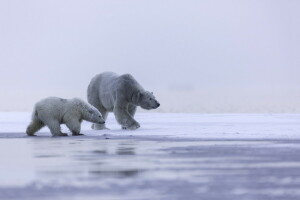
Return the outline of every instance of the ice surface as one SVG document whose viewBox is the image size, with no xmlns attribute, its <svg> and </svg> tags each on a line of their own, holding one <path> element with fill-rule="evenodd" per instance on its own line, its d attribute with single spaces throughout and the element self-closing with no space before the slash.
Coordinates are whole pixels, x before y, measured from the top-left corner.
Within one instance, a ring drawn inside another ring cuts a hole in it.
<svg viewBox="0 0 300 200">
<path fill-rule="evenodd" d="M 136 119 L 140 122 L 141 128 L 135 131 L 131 131 L 121 130 L 112 114 L 110 114 L 106 123 L 109 130 L 95 131 L 90 129 L 91 123 L 87 122 L 83 122 L 82 127 L 82 133 L 89 137 L 110 134 L 116 136 L 136 136 L 162 138 L 193 138 L 206 139 L 210 138 L 237 139 L 245 138 L 266 139 L 290 139 L 300 138 L 300 114 L 201 114 L 163 113 L 138 113 Z M 25 136 L 24 132 L 30 120 L 30 113 L 1 112 L 0 115 L 0 137 L 23 137 Z M 40 133 L 36 134 L 39 136 L 50 136 L 49 128 L 43 128 Z M 64 126 L 62 126 L 64 132 L 68 132 L 68 129 Z"/>
<path fill-rule="evenodd" d="M 142 127 L 135 131 L 122 130 L 111 114 L 108 119 L 107 126 L 111 130 L 95 131 L 90 129 L 90 123 L 84 121 L 82 129 L 84 136 L 53 138 L 46 127 L 37 133 L 38 137 L 27 137 L 24 132 L 30 120 L 30 113 L 0 113 L 0 199 L 28 199 L 32 200 L 49 199 L 85 199 L 89 200 L 98 199 L 138 199 L 169 199 L 220 199 L 225 200 L 240 199 L 289 199 L 300 199 L 300 174 L 300 114 L 182 114 L 138 113 L 136 117 Z M 69 131 L 63 126 L 64 132 Z"/>
</svg>

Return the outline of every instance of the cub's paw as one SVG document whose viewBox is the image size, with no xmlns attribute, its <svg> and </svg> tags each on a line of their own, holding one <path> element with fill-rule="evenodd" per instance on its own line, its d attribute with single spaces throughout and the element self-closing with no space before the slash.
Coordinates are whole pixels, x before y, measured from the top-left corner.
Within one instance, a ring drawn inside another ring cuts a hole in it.
<svg viewBox="0 0 300 200">
<path fill-rule="evenodd" d="M 79 133 L 72 133 L 72 136 L 81 136 L 85 134 Z"/>
<path fill-rule="evenodd" d="M 57 135 L 53 135 L 53 137 L 64 136 L 68 136 L 68 134 L 64 133 L 60 133 Z"/>
</svg>

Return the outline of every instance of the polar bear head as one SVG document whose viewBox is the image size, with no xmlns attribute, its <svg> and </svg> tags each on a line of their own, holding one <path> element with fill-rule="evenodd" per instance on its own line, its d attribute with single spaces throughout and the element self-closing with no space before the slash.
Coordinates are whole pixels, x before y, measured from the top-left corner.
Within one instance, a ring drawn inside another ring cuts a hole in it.
<svg viewBox="0 0 300 200">
<path fill-rule="evenodd" d="M 143 92 L 138 92 L 138 93 L 134 95 L 133 100 L 138 105 L 142 107 L 142 108 L 147 110 L 159 108 L 160 104 L 155 98 L 155 97 L 152 92 L 145 91 Z"/>
<path fill-rule="evenodd" d="M 88 121 L 100 124 L 104 124 L 105 122 L 101 114 L 96 108 L 91 105 L 86 109 L 85 110 L 83 114 L 84 119 L 87 121 Z"/>
<path fill-rule="evenodd" d="M 85 112 L 85 120 L 99 124 L 104 124 L 105 122 L 101 114 L 94 106 L 90 105 L 90 108 L 86 110 L 88 112 Z"/>
<path fill-rule="evenodd" d="M 100 112 L 95 107 L 90 104 L 83 101 L 79 99 L 75 98 L 74 100 L 77 104 L 82 114 L 82 117 L 84 120 L 96 123 L 103 124 L 105 123 L 105 121 L 102 116 Z"/>
</svg>

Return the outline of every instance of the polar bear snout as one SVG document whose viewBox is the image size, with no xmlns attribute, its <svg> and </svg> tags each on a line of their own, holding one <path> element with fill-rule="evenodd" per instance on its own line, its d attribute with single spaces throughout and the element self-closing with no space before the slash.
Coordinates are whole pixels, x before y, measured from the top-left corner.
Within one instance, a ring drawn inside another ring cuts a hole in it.
<svg viewBox="0 0 300 200">
<path fill-rule="evenodd" d="M 105 121 L 103 119 L 99 121 L 98 124 L 105 124 Z"/>
<path fill-rule="evenodd" d="M 100 115 L 98 115 L 96 121 L 96 123 L 100 124 L 104 124 L 105 122 L 102 116 Z"/>
<path fill-rule="evenodd" d="M 152 109 L 155 109 L 158 108 L 160 106 L 160 103 L 156 100 L 154 101 L 154 103 L 152 103 Z M 153 105 L 154 104 L 154 105 Z"/>
<path fill-rule="evenodd" d="M 139 104 L 142 108 L 147 110 L 154 109 L 158 108 L 160 105 L 160 103 L 156 100 L 154 95 L 152 95 L 154 94 L 146 91 L 141 94 L 140 102 Z"/>
<path fill-rule="evenodd" d="M 96 123 L 100 124 L 104 124 L 105 122 L 105 121 L 101 114 L 97 109 L 90 105 L 91 107 L 85 115 L 85 120 Z"/>
<path fill-rule="evenodd" d="M 155 108 L 158 108 L 160 105 L 160 103 L 156 102 L 156 104 Z"/>
</svg>

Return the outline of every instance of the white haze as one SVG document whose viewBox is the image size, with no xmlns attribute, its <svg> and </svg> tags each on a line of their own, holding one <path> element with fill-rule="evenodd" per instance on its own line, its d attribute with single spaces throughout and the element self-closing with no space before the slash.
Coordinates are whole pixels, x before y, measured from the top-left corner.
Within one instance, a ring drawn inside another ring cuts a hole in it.
<svg viewBox="0 0 300 200">
<path fill-rule="evenodd" d="M 68 98 L 77 96 L 86 99 L 86 88 L 91 78 L 96 74 L 105 71 L 113 71 L 119 73 L 131 73 L 147 89 L 154 92 L 161 103 L 160 112 L 300 112 L 300 11 L 300 1 L 294 0 L 283 1 L 275 0 L 248 1 L 184 0 L 118 0 L 106 1 L 94 0 L 82 1 L 76 0 L 52 1 L 28 0 L 1 0 L 0 5 L 0 111 L 29 111 L 38 99 L 48 96 L 58 96 Z"/>
</svg>

